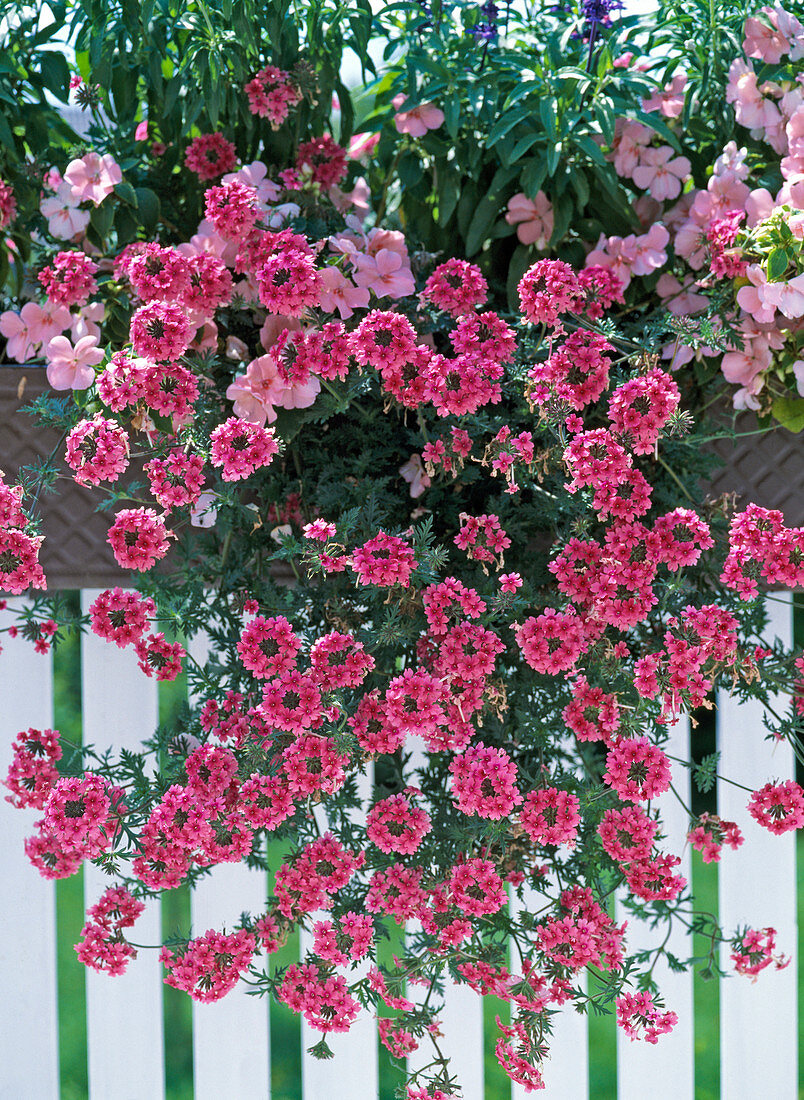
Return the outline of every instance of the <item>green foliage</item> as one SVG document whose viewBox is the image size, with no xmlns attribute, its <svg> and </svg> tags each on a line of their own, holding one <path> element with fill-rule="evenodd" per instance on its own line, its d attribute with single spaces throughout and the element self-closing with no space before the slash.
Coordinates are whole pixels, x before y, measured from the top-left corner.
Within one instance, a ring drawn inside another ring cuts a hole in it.
<svg viewBox="0 0 804 1100">
<path fill-rule="evenodd" d="M 61 0 L 31 14 L 6 0 L 0 0 L 0 102 L 0 177 L 12 186 L 19 210 L 10 232 L 15 252 L 0 246 L 0 289 L 13 301 L 21 297 L 28 264 L 42 262 L 32 251 L 32 237 L 45 227 L 39 208 L 45 171 L 53 167 L 62 172 L 70 160 L 90 150 L 112 155 L 123 171 L 124 181 L 115 188 L 116 202 L 108 199 L 92 209 L 88 237 L 96 247 L 106 248 L 113 239 L 118 248 L 138 239 L 188 240 L 203 216 L 204 185 L 184 164 L 185 147 L 199 133 L 219 132 L 232 141 L 243 164 L 262 158 L 272 170 L 288 166 L 299 143 L 334 129 L 343 143 L 351 136 L 355 116 L 350 97 L 340 78 L 345 47 L 358 51 L 366 77 L 374 71 L 367 49 L 373 21 L 368 0 L 346 4 L 333 0 L 212 0 L 170 0 L 133 3 L 128 0 Z M 302 102 L 279 129 L 250 112 L 243 86 L 266 64 L 291 72 L 303 92 Z M 84 121 L 81 137 L 65 121 L 58 106 L 68 103 L 70 72 L 61 43 L 67 38 L 75 45 L 78 72 L 85 82 L 71 97 L 82 106 Z M 148 140 L 136 140 L 137 125 L 148 121 Z"/>
<path fill-rule="evenodd" d="M 717 769 L 720 756 L 719 751 L 711 754 L 704 756 L 699 763 L 693 765 L 692 772 L 694 781 L 699 792 L 705 794 L 713 789 L 717 778 Z"/>
<path fill-rule="evenodd" d="M 13 187 L 18 207 L 23 214 L 38 205 L 42 173 L 58 155 L 65 156 L 68 149 L 79 139 L 60 113 L 59 105 L 68 102 L 70 73 L 63 52 L 62 42 L 68 19 L 68 2 L 60 0 L 46 6 L 24 7 L 11 0 L 0 0 L 0 177 Z M 31 250 L 30 225 L 24 216 L 5 230 L 0 245 L 0 289 L 8 283 L 18 295 L 22 289 L 23 269 L 17 258 L 27 259 Z"/>
<path fill-rule="evenodd" d="M 370 20 L 368 0 L 345 4 L 332 0 L 241 0 L 168 0 L 164 3 L 108 3 L 104 0 L 73 0 L 71 25 L 76 43 L 79 69 L 89 85 L 99 85 L 102 111 L 94 111 L 90 137 L 115 156 L 134 185 L 142 223 L 148 232 L 160 221 L 189 236 L 199 220 L 203 187 L 182 167 L 184 149 L 194 134 L 218 131 L 234 142 L 244 164 L 259 156 L 271 165 L 285 166 L 289 150 L 310 135 L 321 134 L 331 123 L 333 94 L 340 100 L 340 139 L 350 137 L 352 112 L 349 95 L 339 79 L 344 46 L 353 44 L 365 58 Z M 250 113 L 243 88 L 257 70 L 269 64 L 294 73 L 306 94 L 299 109 L 275 132 L 267 121 Z M 138 165 L 144 146 L 133 137 L 138 121 L 149 121 L 149 141 L 161 141 L 167 148 L 161 157 L 152 156 L 144 169 Z"/>
</svg>

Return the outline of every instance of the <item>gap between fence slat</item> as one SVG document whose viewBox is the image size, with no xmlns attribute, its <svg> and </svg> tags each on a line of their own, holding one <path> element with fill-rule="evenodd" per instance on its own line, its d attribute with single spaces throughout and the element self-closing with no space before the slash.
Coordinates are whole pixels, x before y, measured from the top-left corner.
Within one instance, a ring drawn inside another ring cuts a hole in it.
<svg viewBox="0 0 804 1100">
<path fill-rule="evenodd" d="M 144 950 L 131 962 L 125 975 L 114 977 L 86 970 L 89 1090 L 90 1100 L 157 1100 L 164 1096 L 164 1059 L 162 993 L 162 972 L 157 950 Z M 89 631 L 82 636 L 82 707 L 84 744 L 111 749 L 114 757 L 122 748 L 140 752 L 143 740 L 152 736 L 158 723 L 158 683 L 141 672 L 133 648 L 122 649 Z M 151 898 L 131 932 L 131 938 L 138 943 L 157 945 L 161 943 L 160 900 Z M 118 882 L 114 876 L 106 876 L 99 868 L 85 864 L 85 904 L 94 904 L 105 890 Z M 85 614 L 100 590 L 82 591 L 82 610 Z"/>
<path fill-rule="evenodd" d="M 24 853 L 24 838 L 32 834 L 41 811 L 15 809 L 5 799 L 5 787 L 0 792 L 0 912 L 0 970 L 3 998 L 12 1015 L 0 1030 L 0 1097 L 31 1097 L 46 1100 L 59 1096 L 55 891 L 53 882 L 41 878 Z M 0 684 L 2 688 L 2 707 L 0 711 L 0 778 L 5 778 L 12 757 L 11 744 L 17 733 L 28 728 L 53 728 L 53 656 L 36 653 L 31 642 L 3 634 L 0 658 Z M 0 613 L 0 626 L 11 626 L 15 620 L 14 609 L 22 605 L 22 599 L 8 599 L 8 609 Z"/>
<path fill-rule="evenodd" d="M 659 1100 L 694 1100 L 694 1044 L 693 973 L 691 969 L 680 973 L 673 972 L 663 957 L 656 964 L 653 973 L 666 1008 L 677 1013 L 678 1021 L 672 1032 L 661 1036 L 655 1046 L 641 1040 L 631 1041 L 621 1029 L 617 1029 L 618 1100 L 644 1100 L 647 1081 L 651 1082 L 651 1094 Z M 690 820 L 685 809 L 670 790 L 653 802 L 659 809 L 665 837 L 660 843 L 661 851 L 682 857 L 677 871 L 692 885 L 691 856 L 686 840 Z M 626 942 L 628 954 L 660 946 L 666 926 L 651 930 L 645 922 L 637 921 L 617 904 L 617 923 L 627 919 Z M 690 759 L 690 725 L 687 716 L 668 729 L 669 740 L 663 749 L 670 755 L 685 760 Z M 677 958 L 686 960 L 692 953 L 692 940 L 681 922 L 675 921 L 665 948 Z M 684 765 L 672 762 L 672 786 L 686 805 L 690 804 L 690 772 Z"/>
<path fill-rule="evenodd" d="M 733 934 L 739 926 L 776 927 L 778 949 L 792 958 L 786 970 L 765 969 L 754 983 L 747 976 L 731 976 L 720 984 L 721 1036 L 721 1100 L 744 1100 L 748 1097 L 771 1097 L 775 1100 L 794 1100 L 798 1095 L 796 860 L 794 831 L 777 837 L 756 823 L 746 811 L 750 793 L 719 780 L 717 790 L 719 816 L 737 822 L 746 840 L 738 851 L 724 850 L 719 872 L 719 915 L 725 935 Z M 795 778 L 794 759 L 791 745 L 764 740 L 763 707 L 756 701 L 741 702 L 722 691 L 718 695 L 717 726 L 720 774 L 753 789 L 771 780 L 780 781 Z M 780 639 L 788 648 L 792 643 L 792 601 L 789 593 L 773 593 L 767 600 L 769 621 L 764 640 Z M 721 949 L 721 967 L 731 974 L 730 950 L 727 945 Z M 790 701 L 777 695 L 770 704 L 779 715 Z"/>
<path fill-rule="evenodd" d="M 270 1095 L 270 1043 L 268 997 L 249 996 L 245 985 L 241 982 L 221 1000 L 208 1005 L 193 1001 L 193 1052 L 195 1100 L 225 1100 L 230 1097 L 240 1100 L 266 1100 Z M 217 866 L 196 885 L 191 896 L 192 935 L 200 935 L 211 929 L 230 932 L 244 910 L 256 918 L 265 912 L 267 899 L 267 877 L 265 872 L 250 869 L 243 864 L 224 863 Z M 196 635 L 189 644 L 189 653 L 202 666 L 209 657 L 209 639 L 204 635 Z"/>
</svg>

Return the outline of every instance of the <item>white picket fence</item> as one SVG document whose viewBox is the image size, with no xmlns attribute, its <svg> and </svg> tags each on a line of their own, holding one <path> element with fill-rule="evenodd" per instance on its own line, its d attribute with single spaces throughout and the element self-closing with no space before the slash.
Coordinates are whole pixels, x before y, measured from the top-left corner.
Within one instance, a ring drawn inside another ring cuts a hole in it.
<svg viewBox="0 0 804 1100">
<path fill-rule="evenodd" d="M 724 856 L 719 873 L 719 916 L 726 929 L 741 924 L 777 927 L 779 947 L 793 958 L 787 970 L 766 970 L 756 984 L 739 977 L 720 983 L 722 1100 L 794 1100 L 798 1095 L 795 835 L 771 836 L 746 815 L 744 790 L 718 783 L 719 814 L 740 824 L 748 843 Z M 31 832 L 35 813 L 16 810 L 0 799 L 0 975 L 3 997 L 0 1007 L 0 1099 L 5 1100 L 48 1100 L 59 1095 L 57 1007 L 55 889 L 36 874 L 23 853 L 23 838 Z M 89 1097 L 93 1100 L 160 1100 L 164 1095 L 164 1050 L 171 1037 L 163 1034 L 162 975 L 156 952 L 145 952 L 118 979 L 86 972 Z M 282 1059 L 284 1051 L 270 1051 L 268 1002 L 235 991 L 220 1003 L 193 1007 L 194 1093 L 196 1100 L 265 1100 L 270 1096 L 271 1058 Z M 82 638 L 82 706 L 85 743 L 133 747 L 152 732 L 157 718 L 157 685 L 139 671 L 134 656 L 89 634 Z M 654 1046 L 618 1039 L 618 1100 L 695 1100 L 692 975 L 657 973 L 667 1004 L 680 1016 L 677 1029 Z M 0 773 L 6 772 L 12 739 L 21 728 L 53 726 L 52 660 L 35 654 L 29 643 L 3 635 L 0 659 Z M 374 1020 L 366 1013 L 349 1034 L 333 1036 L 334 1059 L 322 1063 L 302 1054 L 303 1100 L 375 1100 L 378 1095 L 378 1046 Z M 791 748 L 764 741 L 760 711 L 723 695 L 718 699 L 717 722 L 722 774 L 750 786 L 795 775 Z M 484 1100 L 482 1000 L 465 987 L 450 987 L 443 1016 L 444 1048 L 452 1055 L 465 1100 Z M 267 892 L 266 876 L 232 864 L 216 868 L 193 894 L 192 923 L 195 931 L 234 924 L 242 910 L 261 911 Z M 569 1012 L 559 1021 L 545 1073 L 546 1097 L 557 1100 L 609 1100 L 589 1080 L 587 1018 Z M 662 798 L 669 850 L 685 853 L 683 872 L 689 878 L 690 858 L 684 843 L 686 820 L 672 793 Z M 792 642 L 792 615 L 790 598 L 773 596 L 768 637 Z M 159 903 L 154 902 L 138 922 L 137 941 L 155 943 L 161 939 Z M 92 904 L 105 887 L 100 872 L 90 867 L 85 874 L 86 904 Z M 674 755 L 687 757 L 690 732 L 685 720 L 672 731 Z M 627 942 L 633 947 L 651 940 L 632 921 Z M 683 796 L 689 789 L 689 772 L 678 767 L 673 783 Z M 667 945 L 682 958 L 690 953 L 689 941 L 684 937 Z M 302 1050 L 317 1038 L 302 1028 Z M 97 593 L 82 592 L 85 609 Z M 511 1100 L 521 1100 L 524 1091 L 514 1087 Z"/>
</svg>

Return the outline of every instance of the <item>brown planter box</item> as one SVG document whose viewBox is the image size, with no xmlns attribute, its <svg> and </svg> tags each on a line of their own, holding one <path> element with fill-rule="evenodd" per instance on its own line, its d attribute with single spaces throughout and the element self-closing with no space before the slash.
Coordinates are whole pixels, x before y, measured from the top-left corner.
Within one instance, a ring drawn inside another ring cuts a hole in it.
<svg viewBox="0 0 804 1100">
<path fill-rule="evenodd" d="M 772 430 L 734 440 L 724 439 L 710 443 L 711 450 L 722 458 L 726 465 L 716 470 L 706 487 L 706 492 L 714 496 L 726 493 L 736 493 L 741 506 L 752 502 L 768 508 L 780 509 L 784 514 L 786 525 L 792 527 L 804 527 L 804 434 L 794 434 L 778 425 Z M 738 434 L 758 432 L 757 416 L 749 412 L 741 412 L 735 418 L 732 414 L 723 420 L 732 425 Z"/>
<path fill-rule="evenodd" d="M 104 498 L 97 490 L 80 486 L 70 478 L 59 482 L 59 492 L 41 496 L 42 531 L 45 536 L 40 558 L 50 588 L 104 587 L 128 584 L 130 575 L 118 567 L 106 538 L 111 521 L 111 513 L 94 511 Z M 36 365 L 25 365 L 20 367 L 0 367 L 0 466 L 8 483 L 13 482 L 20 467 L 50 455 L 59 441 L 60 433 L 40 427 L 31 417 L 18 411 L 48 389 L 44 368 Z"/>
<path fill-rule="evenodd" d="M 59 484 L 59 493 L 44 497 L 43 522 L 44 541 L 41 558 L 50 588 L 105 587 L 130 582 L 130 575 L 119 569 L 106 539 L 111 514 L 94 510 L 103 499 L 103 494 L 66 479 Z M 750 501 L 783 511 L 788 526 L 804 526 L 804 435 L 795 435 L 781 428 L 735 441 L 723 440 L 712 443 L 710 448 L 728 464 L 716 472 L 704 489 L 709 494 L 736 493 L 742 505 Z M 32 418 L 19 413 L 19 409 L 48 388 L 43 368 L 35 365 L 0 367 L 0 466 L 9 482 L 13 481 L 20 467 L 52 452 L 58 441 L 58 433 L 38 427 Z M 756 418 L 750 412 L 737 415 L 734 428 L 741 433 L 757 430 Z M 276 579 L 281 583 L 293 583 L 293 574 L 287 566 Z M 19 392 L 24 378 L 24 393 Z"/>
</svg>

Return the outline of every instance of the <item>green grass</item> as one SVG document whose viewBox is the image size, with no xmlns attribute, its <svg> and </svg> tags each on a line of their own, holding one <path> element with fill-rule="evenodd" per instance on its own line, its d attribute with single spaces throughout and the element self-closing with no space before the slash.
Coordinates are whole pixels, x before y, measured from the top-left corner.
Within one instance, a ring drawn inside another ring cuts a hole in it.
<svg viewBox="0 0 804 1100">
<path fill-rule="evenodd" d="M 191 999 L 183 992 L 168 986 L 163 986 L 163 1019 L 165 1043 L 165 1079 L 167 1100 L 193 1100 L 192 1007 Z M 184 885 L 162 894 L 162 932 L 164 937 L 185 933 L 190 926 L 190 889 Z"/>
<path fill-rule="evenodd" d="M 82 1100 L 88 1093 L 85 969 L 76 956 L 74 945 L 80 937 L 85 915 L 83 870 L 75 875 L 56 883 L 58 1023 L 59 1030 L 60 1089 L 62 1100 Z M 81 660 L 79 635 L 73 634 L 58 645 L 53 652 L 54 686 L 54 725 L 64 740 L 80 746 L 82 739 L 81 703 Z M 81 774 L 81 762 L 66 748 L 59 768 L 63 775 Z M 73 611 L 78 611 L 79 598 L 77 593 L 69 593 Z"/>
<path fill-rule="evenodd" d="M 717 979 L 706 980 L 701 976 L 702 966 L 695 969 L 693 984 L 694 1008 L 695 1084 L 695 1100 L 718 1100 L 720 1092 L 719 986 Z M 693 858 L 693 888 L 698 908 L 718 915 L 718 875 L 717 864 L 704 864 L 697 852 Z M 705 955 L 708 950 L 708 940 L 697 934 L 693 939 L 693 954 L 697 956 Z"/>
</svg>

